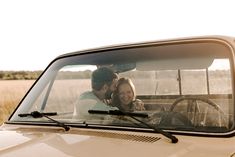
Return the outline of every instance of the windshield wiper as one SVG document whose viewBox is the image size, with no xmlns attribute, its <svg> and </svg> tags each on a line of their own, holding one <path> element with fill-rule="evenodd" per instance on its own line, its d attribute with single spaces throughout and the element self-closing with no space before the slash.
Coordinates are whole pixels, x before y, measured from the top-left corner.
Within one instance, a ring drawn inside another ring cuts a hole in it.
<svg viewBox="0 0 235 157">
<path fill-rule="evenodd" d="M 26 117 L 30 116 L 34 118 L 40 118 L 44 117 L 54 122 L 65 129 L 65 131 L 69 131 L 70 129 L 70 127 L 61 122 L 57 121 L 58 120 L 53 119 L 50 117 L 48 116 L 52 116 L 57 115 L 57 112 L 49 112 L 43 113 L 38 111 L 34 111 L 30 113 L 18 114 L 19 117 Z"/>
<path fill-rule="evenodd" d="M 148 116 L 148 114 L 144 113 L 137 113 L 129 112 L 125 112 L 118 110 L 110 110 L 106 111 L 102 110 L 89 110 L 87 111 L 91 114 L 104 114 L 108 115 L 106 114 L 115 115 L 125 115 L 139 117 L 147 118 Z"/>
<path fill-rule="evenodd" d="M 148 127 L 149 128 L 153 129 L 155 132 L 160 133 L 171 140 L 172 143 L 177 143 L 178 141 L 178 139 L 174 136 L 168 132 L 165 132 L 165 131 L 161 129 L 151 125 L 145 122 L 140 120 L 137 118 L 135 117 L 142 117 L 147 118 L 148 116 L 148 114 L 142 113 L 125 112 L 118 110 L 111 110 L 107 111 L 97 110 L 89 110 L 87 111 L 91 114 L 100 114 L 117 115 L 121 115 L 130 117 L 135 120 Z"/>
</svg>

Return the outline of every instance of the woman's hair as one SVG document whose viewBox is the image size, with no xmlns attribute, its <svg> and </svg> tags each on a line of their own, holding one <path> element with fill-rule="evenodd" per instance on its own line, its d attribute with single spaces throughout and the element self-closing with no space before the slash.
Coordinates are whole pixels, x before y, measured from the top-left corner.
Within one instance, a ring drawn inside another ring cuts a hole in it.
<svg viewBox="0 0 235 157">
<path fill-rule="evenodd" d="M 113 93 L 112 100 L 112 106 L 115 106 L 119 108 L 121 107 L 121 103 L 119 97 L 119 87 L 124 84 L 128 84 L 130 86 L 134 96 L 133 95 L 133 99 L 135 99 L 136 95 L 135 87 L 132 81 L 130 80 L 132 79 L 126 78 L 120 78 L 117 83 L 117 85 L 116 89 Z"/>
</svg>

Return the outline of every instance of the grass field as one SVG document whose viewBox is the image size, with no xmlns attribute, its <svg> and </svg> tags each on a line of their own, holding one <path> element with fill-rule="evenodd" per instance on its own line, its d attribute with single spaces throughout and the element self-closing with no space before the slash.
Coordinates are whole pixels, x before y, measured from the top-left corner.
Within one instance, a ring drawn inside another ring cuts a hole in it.
<svg viewBox="0 0 235 157">
<path fill-rule="evenodd" d="M 1 124 L 6 120 L 7 120 L 9 116 L 13 111 L 25 94 L 34 82 L 34 80 L 11 80 L 9 81 L 0 81 L 0 124 Z"/>
</svg>

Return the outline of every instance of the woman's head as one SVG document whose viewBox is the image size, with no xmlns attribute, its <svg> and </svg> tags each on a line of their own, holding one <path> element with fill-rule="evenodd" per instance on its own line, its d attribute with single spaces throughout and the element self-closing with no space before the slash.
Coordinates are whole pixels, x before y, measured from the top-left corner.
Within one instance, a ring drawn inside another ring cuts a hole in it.
<svg viewBox="0 0 235 157">
<path fill-rule="evenodd" d="M 131 104 L 131 103 L 135 98 L 136 96 L 135 89 L 134 85 L 130 79 L 126 78 L 120 78 L 117 83 L 116 94 L 118 95 L 116 95 L 118 98 L 118 102 L 119 100 L 120 105 L 127 105 Z"/>
</svg>

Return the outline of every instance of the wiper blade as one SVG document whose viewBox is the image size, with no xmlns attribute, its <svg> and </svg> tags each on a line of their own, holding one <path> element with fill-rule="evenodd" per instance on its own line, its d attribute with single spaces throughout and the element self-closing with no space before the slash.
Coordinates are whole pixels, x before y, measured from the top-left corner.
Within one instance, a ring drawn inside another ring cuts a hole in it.
<svg viewBox="0 0 235 157">
<path fill-rule="evenodd" d="M 165 132 L 165 131 L 161 129 L 151 125 L 147 123 L 136 118 L 137 117 L 142 117 L 147 118 L 148 116 L 147 114 L 143 113 L 124 112 L 120 110 L 111 110 L 107 111 L 97 110 L 89 110 L 87 111 L 91 114 L 100 114 L 117 115 L 121 115 L 130 117 L 135 120 L 143 124 L 149 128 L 153 129 L 155 132 L 160 133 L 171 140 L 172 143 L 177 143 L 178 141 L 178 139 L 173 135 L 168 132 Z"/>
<path fill-rule="evenodd" d="M 53 119 L 50 117 L 48 116 L 52 116 L 57 115 L 57 112 L 49 112 L 43 113 L 38 111 L 34 111 L 30 113 L 28 113 L 18 114 L 19 117 L 26 117 L 30 116 L 34 118 L 40 118 L 44 117 L 54 122 L 65 129 L 65 131 L 69 131 L 70 129 L 70 127 L 61 122 L 57 121 L 58 120 Z"/>
<path fill-rule="evenodd" d="M 89 110 L 87 111 L 91 114 L 104 114 L 108 115 L 106 114 L 113 115 L 125 115 L 139 117 L 147 118 L 148 116 L 148 114 L 144 113 L 137 113 L 129 112 L 125 112 L 118 110 L 110 110 L 106 111 L 102 110 Z"/>
<path fill-rule="evenodd" d="M 57 112 L 48 112 L 44 113 L 36 111 L 34 111 L 30 113 L 18 114 L 19 117 L 25 117 L 32 116 L 34 118 L 40 118 L 46 115 L 47 116 L 52 116 L 57 115 Z"/>
</svg>

